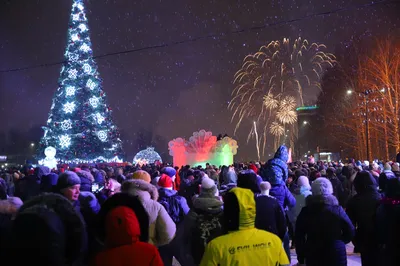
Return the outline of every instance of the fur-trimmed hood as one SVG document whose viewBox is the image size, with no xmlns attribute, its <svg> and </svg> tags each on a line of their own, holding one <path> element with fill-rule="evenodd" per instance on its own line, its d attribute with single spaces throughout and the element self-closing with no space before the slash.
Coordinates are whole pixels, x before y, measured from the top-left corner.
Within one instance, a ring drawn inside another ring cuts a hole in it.
<svg viewBox="0 0 400 266">
<path fill-rule="evenodd" d="M 318 205 L 330 205 L 335 206 L 339 205 L 337 198 L 333 195 L 311 195 L 306 198 L 306 204 L 307 206 Z"/>
<path fill-rule="evenodd" d="M 83 170 L 81 170 L 77 172 L 77 175 L 82 178 L 85 178 L 89 180 L 93 183 L 94 182 L 94 178 L 92 174 L 90 172 Z"/>
<path fill-rule="evenodd" d="M 157 188 L 153 185 L 142 180 L 136 179 L 130 179 L 132 180 L 127 180 L 123 183 L 121 187 L 121 191 L 124 192 L 134 195 L 138 196 L 141 198 L 146 197 L 146 194 L 148 194 L 150 199 L 157 201 L 159 197 L 159 194 Z"/>
<path fill-rule="evenodd" d="M 16 197 L 10 197 L 4 200 L 0 200 L 0 213 L 3 214 L 16 214 L 19 209 L 23 204 L 22 200 L 20 198 Z"/>
</svg>

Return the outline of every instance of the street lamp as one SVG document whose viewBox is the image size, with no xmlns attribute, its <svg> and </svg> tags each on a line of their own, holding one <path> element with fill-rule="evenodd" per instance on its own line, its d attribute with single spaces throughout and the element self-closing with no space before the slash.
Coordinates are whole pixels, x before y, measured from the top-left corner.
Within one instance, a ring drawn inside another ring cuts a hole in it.
<svg viewBox="0 0 400 266">
<path fill-rule="evenodd" d="M 32 142 L 30 145 L 32 147 L 36 146 L 34 145 L 36 144 Z"/>
<path fill-rule="evenodd" d="M 308 124 L 308 121 L 303 121 L 303 124 L 306 125 Z"/>
<path fill-rule="evenodd" d="M 354 92 L 353 91 L 349 89 L 349 91 L 348 89 L 346 93 L 348 94 L 346 95 L 350 95 Z"/>
</svg>

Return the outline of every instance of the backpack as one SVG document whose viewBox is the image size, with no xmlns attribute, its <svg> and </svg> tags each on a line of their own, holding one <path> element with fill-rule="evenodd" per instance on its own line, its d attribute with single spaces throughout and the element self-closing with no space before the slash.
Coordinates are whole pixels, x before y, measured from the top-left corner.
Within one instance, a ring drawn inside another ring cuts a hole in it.
<svg viewBox="0 0 400 266">
<path fill-rule="evenodd" d="M 173 195 L 175 196 L 168 197 L 164 197 L 159 200 L 159 202 L 166 210 L 169 215 L 175 223 L 176 224 L 177 224 L 183 220 L 183 212 L 181 211 L 180 200 L 179 200 L 181 196 L 177 195 Z"/>
<path fill-rule="evenodd" d="M 215 238 L 221 236 L 223 233 L 223 229 L 221 223 L 222 211 L 218 214 L 198 214 L 196 219 L 194 231 L 191 235 L 191 253 L 195 263 L 199 265 L 203 255 L 206 247 L 209 242 Z"/>
</svg>

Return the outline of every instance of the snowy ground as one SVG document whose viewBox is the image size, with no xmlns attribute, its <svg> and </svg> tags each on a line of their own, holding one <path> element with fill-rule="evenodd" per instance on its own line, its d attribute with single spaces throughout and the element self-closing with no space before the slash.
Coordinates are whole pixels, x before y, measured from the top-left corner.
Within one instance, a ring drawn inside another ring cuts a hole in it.
<svg viewBox="0 0 400 266">
<path fill-rule="evenodd" d="M 354 254 L 353 251 L 354 248 L 352 244 L 348 244 L 347 247 L 347 252 L 348 266 L 361 266 L 361 262 L 360 255 L 358 254 Z M 295 250 L 292 250 L 291 253 L 291 265 L 296 265 L 297 261 Z M 180 266 L 180 264 L 175 260 L 174 259 L 173 265 L 176 266 Z"/>
<path fill-rule="evenodd" d="M 354 254 L 353 252 L 354 246 L 351 244 L 346 245 L 347 253 L 348 266 L 361 266 L 361 259 L 359 254 Z M 292 265 L 296 265 L 297 261 L 297 257 L 294 249 L 291 252 L 291 263 Z"/>
</svg>

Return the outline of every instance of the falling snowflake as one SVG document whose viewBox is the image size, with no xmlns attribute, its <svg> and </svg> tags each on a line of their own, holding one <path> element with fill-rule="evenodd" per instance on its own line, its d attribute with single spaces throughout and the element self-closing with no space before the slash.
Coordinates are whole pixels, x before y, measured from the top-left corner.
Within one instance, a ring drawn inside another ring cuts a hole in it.
<svg viewBox="0 0 400 266">
<path fill-rule="evenodd" d="M 74 41 L 74 42 L 79 40 L 79 38 L 78 34 L 74 34 L 71 36 L 71 40 Z"/>
<path fill-rule="evenodd" d="M 59 136 L 59 143 L 62 149 L 63 148 L 68 148 L 71 144 L 71 138 L 67 135 L 61 135 L 63 136 Z"/>
<path fill-rule="evenodd" d="M 75 87 L 71 86 L 68 86 L 66 89 L 66 96 L 71 96 L 75 95 L 76 90 Z"/>
<path fill-rule="evenodd" d="M 96 87 L 96 83 L 94 82 L 90 79 L 89 79 L 86 84 L 87 87 L 91 90 L 92 90 Z"/>
<path fill-rule="evenodd" d="M 72 128 L 72 124 L 71 120 L 67 119 L 69 120 L 65 120 L 61 122 L 61 126 L 62 130 L 68 130 Z"/>
<path fill-rule="evenodd" d="M 87 63 L 86 62 L 83 66 L 83 69 L 85 73 L 90 73 L 92 70 L 91 66 Z"/>
<path fill-rule="evenodd" d="M 96 113 L 95 118 L 98 124 L 102 124 L 100 123 L 104 122 L 105 119 L 100 113 Z"/>
<path fill-rule="evenodd" d="M 78 14 L 74 14 L 73 13 L 72 18 L 74 21 L 78 21 L 80 19 L 80 15 Z"/>
<path fill-rule="evenodd" d="M 72 79 L 76 79 L 77 77 L 77 73 L 79 72 L 75 69 L 71 69 L 73 70 L 69 70 L 68 73 L 68 77 Z"/>
<path fill-rule="evenodd" d="M 97 108 L 99 104 L 99 100 L 98 98 L 93 96 L 93 97 L 89 99 L 89 101 L 90 105 L 94 108 Z"/>
<path fill-rule="evenodd" d="M 67 102 L 67 103 L 63 105 L 63 109 L 65 113 L 72 113 L 74 111 L 75 107 L 76 106 L 74 102 Z"/>
<path fill-rule="evenodd" d="M 87 30 L 87 29 L 86 25 L 82 23 L 83 24 L 81 24 L 77 27 L 83 32 Z"/>
<path fill-rule="evenodd" d="M 107 137 L 108 139 L 106 131 L 99 131 L 97 134 L 98 138 L 103 142 L 107 141 Z"/>
</svg>

